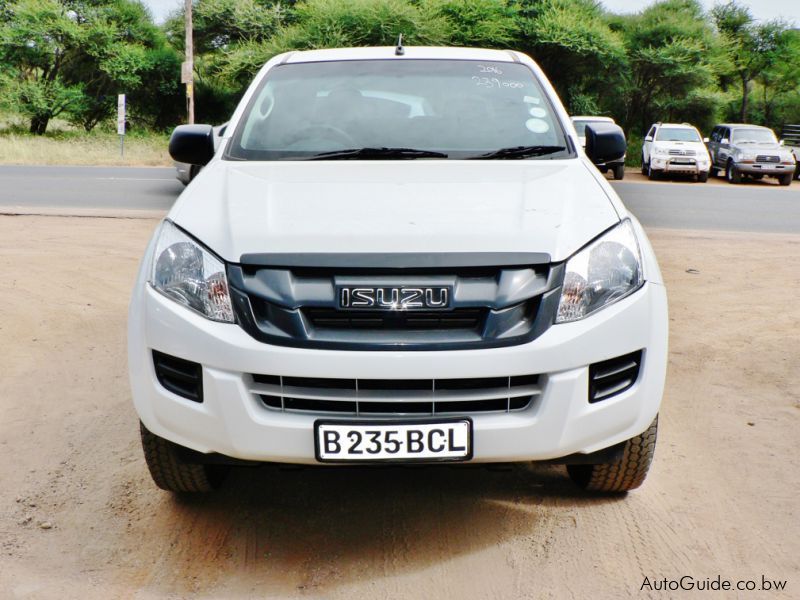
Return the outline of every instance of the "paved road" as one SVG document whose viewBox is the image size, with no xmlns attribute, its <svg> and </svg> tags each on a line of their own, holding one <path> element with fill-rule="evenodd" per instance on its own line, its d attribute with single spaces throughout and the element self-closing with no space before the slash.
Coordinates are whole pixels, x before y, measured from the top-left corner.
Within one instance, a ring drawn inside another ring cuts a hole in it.
<svg viewBox="0 0 800 600">
<path fill-rule="evenodd" d="M 55 207 L 60 208 L 165 210 L 169 208 L 184 187 L 175 178 L 175 170 L 171 168 L 70 167 L 52 166 L 0 166 L 0 207 L 23 207 L 36 208 Z"/>
<path fill-rule="evenodd" d="M 738 186 L 683 183 L 643 183 L 622 181 L 613 184 L 625 203 L 645 226 L 671 228 L 796 233 L 800 232 L 800 183 L 794 183 L 792 189 L 746 185 Z M 126 209 L 167 210 L 184 187 L 174 177 L 174 170 L 170 168 L 62 167 L 34 167 L 0 166 L 0 210 L 5 206 L 37 208 Z"/>
<path fill-rule="evenodd" d="M 637 183 L 621 181 L 612 184 L 626 205 L 645 226 L 682 229 L 745 231 L 780 233 L 800 233 L 800 182 L 794 182 L 789 189 L 763 186 L 745 185 L 738 186 L 683 183 Z"/>
</svg>

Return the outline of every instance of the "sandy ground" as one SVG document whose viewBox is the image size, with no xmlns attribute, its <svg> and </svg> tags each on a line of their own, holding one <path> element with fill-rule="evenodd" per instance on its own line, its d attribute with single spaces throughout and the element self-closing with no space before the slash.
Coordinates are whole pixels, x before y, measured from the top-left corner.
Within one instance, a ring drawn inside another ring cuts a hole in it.
<svg viewBox="0 0 800 600">
<path fill-rule="evenodd" d="M 137 420 L 129 398 L 125 357 L 126 306 L 136 264 L 156 220 L 0 216 L 0 481 L 0 598 L 247 598 L 251 597 L 396 598 L 576 598 L 675 597 L 679 594 L 640 592 L 644 579 L 708 578 L 789 580 L 786 593 L 742 593 L 739 597 L 800 598 L 800 516 L 798 512 L 800 434 L 800 302 L 800 236 L 651 231 L 669 288 L 672 328 L 670 367 L 655 463 L 645 487 L 622 498 L 588 497 L 573 488 L 560 467 L 520 467 L 505 471 L 469 468 L 362 470 L 240 470 L 218 495 L 182 501 L 156 489 L 148 478 L 137 438 Z"/>
</svg>

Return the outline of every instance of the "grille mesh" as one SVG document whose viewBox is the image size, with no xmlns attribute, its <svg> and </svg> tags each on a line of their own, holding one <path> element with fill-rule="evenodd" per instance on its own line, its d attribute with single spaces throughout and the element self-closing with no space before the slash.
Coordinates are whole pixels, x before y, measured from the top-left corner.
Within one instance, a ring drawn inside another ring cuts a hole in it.
<svg viewBox="0 0 800 600">
<path fill-rule="evenodd" d="M 541 393 L 538 375 L 483 378 L 402 380 L 306 378 L 265 375 L 253 375 L 251 389 L 268 408 L 286 412 L 327 413 L 354 415 L 414 415 L 465 414 L 520 411 L 528 408 Z"/>
</svg>

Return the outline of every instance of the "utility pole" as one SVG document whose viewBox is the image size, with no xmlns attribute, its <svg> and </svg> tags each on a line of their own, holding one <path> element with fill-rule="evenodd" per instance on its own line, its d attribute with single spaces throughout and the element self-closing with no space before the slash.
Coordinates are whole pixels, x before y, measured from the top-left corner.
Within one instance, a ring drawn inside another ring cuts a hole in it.
<svg viewBox="0 0 800 600">
<path fill-rule="evenodd" d="M 185 0 L 185 61 L 182 66 L 182 83 L 186 83 L 187 115 L 187 121 L 190 125 L 194 123 L 194 100 L 193 77 L 193 43 L 192 0 Z"/>
</svg>

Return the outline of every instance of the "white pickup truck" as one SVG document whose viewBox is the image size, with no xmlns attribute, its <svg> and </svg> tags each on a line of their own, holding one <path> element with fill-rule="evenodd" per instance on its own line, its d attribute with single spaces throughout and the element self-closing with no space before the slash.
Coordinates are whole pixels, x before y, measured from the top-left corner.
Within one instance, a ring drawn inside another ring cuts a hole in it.
<svg viewBox="0 0 800 600">
<path fill-rule="evenodd" d="M 287 463 L 334 466 L 343 464 L 561 462 L 579 487 L 599 492 L 625 492 L 643 483 L 653 456 L 666 368 L 668 326 L 666 289 L 646 233 L 595 166 L 625 154 L 624 134 L 615 124 L 586 125 L 586 151 L 551 84 L 533 60 L 519 52 L 460 48 L 380 47 L 296 52 L 273 57 L 256 76 L 215 148 L 212 126 L 179 126 L 169 141 L 174 160 L 204 167 L 173 206 L 146 250 L 131 301 L 129 321 L 129 371 L 146 461 L 156 485 L 175 492 L 207 491 L 220 484 L 230 464 Z"/>
</svg>

